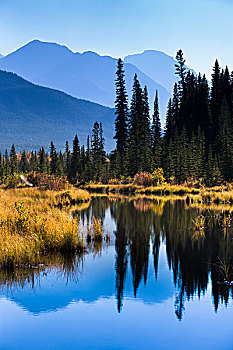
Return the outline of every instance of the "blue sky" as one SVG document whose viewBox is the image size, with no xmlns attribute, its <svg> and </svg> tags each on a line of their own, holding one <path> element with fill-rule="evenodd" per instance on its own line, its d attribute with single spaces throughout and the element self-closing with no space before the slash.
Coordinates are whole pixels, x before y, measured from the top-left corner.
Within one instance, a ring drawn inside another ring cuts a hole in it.
<svg viewBox="0 0 233 350">
<path fill-rule="evenodd" d="M 183 49 L 188 65 L 198 71 L 205 72 L 209 75 L 215 58 L 219 59 L 222 66 L 227 64 L 233 70 L 233 47 L 232 43 L 233 25 L 233 0 L 107 0 L 0 0 L 0 53 L 6 54 L 16 49 L 29 41 L 36 39 L 64 44 L 73 50 L 81 52 L 89 50 L 118 57 L 137 52 L 141 52 L 146 49 L 154 49 L 163 51 L 173 56 L 179 48 Z"/>
</svg>

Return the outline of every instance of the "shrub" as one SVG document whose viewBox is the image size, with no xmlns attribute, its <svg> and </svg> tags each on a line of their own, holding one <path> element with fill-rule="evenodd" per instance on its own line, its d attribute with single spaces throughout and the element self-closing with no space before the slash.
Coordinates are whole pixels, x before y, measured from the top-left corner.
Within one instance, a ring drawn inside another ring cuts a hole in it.
<svg viewBox="0 0 233 350">
<path fill-rule="evenodd" d="M 61 178 L 54 175 L 50 175 L 41 173 L 37 173 L 33 172 L 35 173 L 30 173 L 28 177 L 28 180 L 33 183 L 34 186 L 38 186 L 41 190 L 53 190 L 57 191 L 69 189 L 70 186 L 66 178 L 63 177 Z"/>
<path fill-rule="evenodd" d="M 150 186 L 152 185 L 152 181 L 153 181 L 152 175 L 147 172 L 143 172 L 136 174 L 134 177 L 134 183 L 138 185 L 145 186 Z"/>
<path fill-rule="evenodd" d="M 126 177 L 123 177 L 122 175 L 121 180 L 121 184 L 129 184 L 133 182 L 132 178 L 130 176 Z"/>
<path fill-rule="evenodd" d="M 5 180 L 6 188 L 8 189 L 12 189 L 17 187 L 21 182 L 20 178 L 18 177 L 20 176 L 14 175 L 16 176 L 12 175 L 10 176 Z"/>
<path fill-rule="evenodd" d="M 120 183 L 119 179 L 109 179 L 108 184 L 114 185 L 118 185 Z"/>
<path fill-rule="evenodd" d="M 153 184 L 157 186 L 165 184 L 164 172 L 162 168 L 158 168 L 156 169 L 155 169 L 152 175 L 152 178 Z"/>
</svg>

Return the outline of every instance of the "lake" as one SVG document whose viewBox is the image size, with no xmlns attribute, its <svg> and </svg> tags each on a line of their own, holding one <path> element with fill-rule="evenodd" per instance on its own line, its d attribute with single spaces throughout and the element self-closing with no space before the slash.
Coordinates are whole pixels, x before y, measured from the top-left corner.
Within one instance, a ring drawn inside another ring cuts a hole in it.
<svg viewBox="0 0 233 350">
<path fill-rule="evenodd" d="M 148 349 L 199 350 L 203 349 L 220 350 L 233 350 L 233 288 L 231 284 L 233 253 L 233 230 L 231 226 L 232 215 L 230 207 L 201 207 L 188 201 L 115 197 L 93 198 L 89 207 L 71 214 L 80 221 L 80 228 L 85 232 L 93 216 L 103 220 L 104 233 L 110 235 L 110 241 L 96 242 L 89 246 L 87 253 L 80 255 L 52 255 L 46 258 L 39 268 L 25 269 L 17 268 L 13 271 L 0 270 L 0 349 Z"/>
</svg>

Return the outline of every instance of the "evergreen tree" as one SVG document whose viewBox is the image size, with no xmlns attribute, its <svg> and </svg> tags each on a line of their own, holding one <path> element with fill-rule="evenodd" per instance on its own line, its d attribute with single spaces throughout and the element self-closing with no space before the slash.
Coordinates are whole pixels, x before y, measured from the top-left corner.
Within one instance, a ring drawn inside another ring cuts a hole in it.
<svg viewBox="0 0 233 350">
<path fill-rule="evenodd" d="M 57 165 L 56 174 L 59 176 L 63 177 L 65 173 L 65 164 L 63 155 L 61 151 L 60 150 L 59 155 L 57 161 Z"/>
<path fill-rule="evenodd" d="M 115 134 L 114 139 L 116 139 L 116 152 L 114 152 L 118 154 L 118 160 L 121 174 L 124 174 L 126 171 L 126 163 L 125 165 L 126 157 L 126 153 L 128 138 L 128 99 L 125 84 L 125 75 L 123 67 L 123 63 L 121 59 L 119 59 L 117 65 L 116 79 L 115 83 L 116 87 L 115 113 L 116 117 L 115 122 Z"/>
<path fill-rule="evenodd" d="M 103 145 L 101 141 L 100 128 L 100 126 L 98 122 L 96 121 L 94 124 L 92 131 L 91 144 L 91 156 L 93 167 L 93 175 L 95 180 L 98 181 L 100 180 L 101 173 L 102 157 Z"/>
<path fill-rule="evenodd" d="M 39 171 L 42 173 L 47 173 L 48 168 L 47 165 L 47 161 L 45 151 L 43 147 L 39 150 Z"/>
<path fill-rule="evenodd" d="M 57 168 L 58 158 L 55 146 L 54 146 L 53 142 L 51 142 L 50 147 L 50 173 L 55 175 L 56 173 L 57 175 Z"/>
<path fill-rule="evenodd" d="M 29 166 L 26 154 L 26 153 L 25 149 L 22 154 L 19 166 L 21 172 L 26 173 L 28 169 Z"/>
<path fill-rule="evenodd" d="M 71 160 L 70 175 L 70 179 L 72 182 L 76 182 L 77 179 L 80 171 L 80 151 L 79 140 L 77 135 L 75 135 L 75 137 L 73 141 L 73 150 L 71 156 Z"/>
<path fill-rule="evenodd" d="M 156 89 L 156 94 L 154 104 L 154 109 L 152 125 L 152 147 L 153 163 L 153 167 L 156 168 L 160 167 L 161 165 L 162 142 L 162 138 L 161 125 L 159 111 L 158 92 Z"/>
<path fill-rule="evenodd" d="M 68 141 L 66 141 L 65 148 L 65 170 L 66 176 L 69 176 L 70 173 L 71 159 L 70 151 Z"/>
<path fill-rule="evenodd" d="M 129 142 L 129 157 L 130 161 L 129 168 L 130 175 L 134 175 L 138 172 L 142 170 L 142 156 L 143 156 L 141 147 L 142 143 L 141 144 L 142 132 L 142 124 L 143 118 L 142 118 L 144 111 L 143 95 L 141 87 L 136 75 L 135 73 L 133 85 L 131 105 L 130 112 L 130 128 L 129 133 L 130 137 Z"/>
<path fill-rule="evenodd" d="M 18 171 L 18 162 L 16 153 L 14 144 L 13 143 L 11 148 L 10 155 L 10 169 L 11 175 L 15 175 Z"/>
<path fill-rule="evenodd" d="M 85 181 L 88 182 L 92 180 L 93 179 L 92 168 L 91 156 L 90 143 L 90 139 L 89 134 L 87 138 L 86 152 L 85 159 L 86 157 L 85 168 Z"/>
<path fill-rule="evenodd" d="M 139 123 L 141 137 L 140 148 L 140 164 L 139 169 L 142 171 L 151 171 L 152 169 L 152 164 L 151 143 L 151 139 L 150 118 L 149 109 L 148 92 L 147 88 L 145 85 L 142 97 L 143 107 L 143 113 L 141 117 L 140 124 Z"/>
<path fill-rule="evenodd" d="M 30 171 L 36 171 L 34 172 L 38 171 L 38 166 L 39 168 L 38 162 L 37 153 L 32 151 L 30 155 L 29 167 Z"/>
<path fill-rule="evenodd" d="M 213 143 L 216 139 L 219 126 L 219 117 L 221 110 L 221 103 L 220 82 L 220 69 L 218 61 L 216 59 L 215 64 L 213 70 L 212 77 L 211 98 L 211 104 L 210 102 L 212 120 L 211 127 L 212 125 L 211 134 L 211 143 Z"/>
</svg>

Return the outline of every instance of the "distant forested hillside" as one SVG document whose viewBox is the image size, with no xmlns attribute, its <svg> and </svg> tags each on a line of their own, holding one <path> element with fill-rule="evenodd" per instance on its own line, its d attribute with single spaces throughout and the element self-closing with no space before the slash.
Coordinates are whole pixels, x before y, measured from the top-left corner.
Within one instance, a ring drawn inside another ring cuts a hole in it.
<svg viewBox="0 0 233 350">
<path fill-rule="evenodd" d="M 87 101 L 77 99 L 59 91 L 34 85 L 23 79 L 15 74 L 2 71 L 0 71 L 0 150 L 10 147 L 14 143 L 19 151 L 25 149 L 29 150 L 33 149 L 37 149 L 42 146 L 48 148 L 52 139 L 55 142 L 58 149 L 63 149 L 66 140 L 72 140 L 76 132 L 79 136 L 81 144 L 86 142 L 87 135 L 91 132 L 93 125 L 96 120 L 103 123 L 107 151 L 112 149 L 114 144 L 113 140 L 114 126 L 114 109 L 106 107 Z"/>
</svg>

